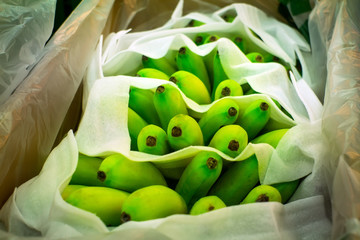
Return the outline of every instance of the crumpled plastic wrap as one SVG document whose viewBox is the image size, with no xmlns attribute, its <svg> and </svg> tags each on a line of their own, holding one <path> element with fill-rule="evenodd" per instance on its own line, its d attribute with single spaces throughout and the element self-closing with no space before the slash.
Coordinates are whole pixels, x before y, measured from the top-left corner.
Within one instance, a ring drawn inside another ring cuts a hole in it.
<svg viewBox="0 0 360 240">
<path fill-rule="evenodd" d="M 358 47 L 359 31 L 356 27 L 354 19 L 357 14 L 354 1 L 344 1 L 340 3 L 334 1 L 329 5 L 319 3 L 311 16 L 310 25 L 326 31 L 320 33 L 312 29 L 319 37 L 312 40 L 319 46 L 324 43 L 323 49 L 329 49 L 329 56 L 321 56 L 327 59 L 328 75 L 322 76 L 327 82 L 327 93 L 330 97 L 325 100 L 322 129 L 324 141 L 328 141 L 330 149 L 327 158 L 329 162 L 314 165 L 312 173 L 304 180 L 312 183 L 312 188 L 299 188 L 302 197 L 325 191 L 327 183 L 333 202 L 326 197 L 318 196 L 292 202 L 284 206 L 273 204 L 262 206 L 264 218 L 249 214 L 260 210 L 252 207 L 222 210 L 228 214 L 248 214 L 259 224 L 236 223 L 222 219 L 224 231 L 228 232 L 228 236 L 236 238 L 241 234 L 248 239 L 257 239 L 263 236 L 278 239 L 307 238 L 311 232 L 314 239 L 329 239 L 331 217 L 326 207 L 331 203 L 333 212 L 332 237 L 358 235 L 358 210 L 356 206 L 359 193 L 359 165 L 356 161 L 359 152 L 356 135 L 358 131 L 358 112 L 352 110 L 357 110 L 358 90 L 355 83 L 358 76 L 359 62 L 357 57 L 359 53 Z M 81 231 L 73 231 L 74 227 L 64 223 L 61 229 L 51 221 L 45 223 L 44 219 L 53 219 L 57 225 L 71 220 L 71 213 L 61 214 L 52 212 L 53 206 L 59 207 L 79 213 L 77 216 L 95 221 L 97 227 L 93 233 L 83 239 L 113 239 L 121 237 L 131 239 L 143 238 L 156 239 L 181 239 L 190 229 L 196 238 L 213 236 L 214 238 L 223 239 L 224 235 L 220 235 L 218 229 L 202 228 L 197 225 L 187 224 L 186 216 L 171 216 L 168 221 L 158 220 L 150 221 L 151 227 L 143 226 L 140 232 L 138 223 L 126 224 L 123 229 L 116 229 L 109 233 L 94 216 L 65 205 L 56 189 L 64 187 L 75 167 L 73 159 L 78 149 L 71 147 L 76 145 L 71 131 L 49 157 L 40 174 L 15 190 L 14 194 L 28 193 L 23 197 L 30 200 L 21 202 L 22 208 L 14 209 L 18 217 L 3 220 L 5 232 L 12 228 L 12 233 L 3 233 L 7 236 L 18 234 L 24 236 L 39 236 L 46 233 L 50 237 L 61 237 L 80 236 L 84 233 L 90 231 L 87 227 L 78 226 Z M 47 92 L 42 90 L 51 81 L 46 81 L 50 76 L 37 71 L 32 76 L 41 83 L 42 88 L 36 88 L 40 93 L 28 99 L 37 101 L 43 93 L 53 93 L 62 92 L 52 98 L 52 108 L 46 104 L 41 111 L 29 111 L 34 117 L 30 119 L 21 110 L 16 117 L 17 125 L 10 124 L 13 119 L 8 117 L 9 123 L 2 125 L 1 132 L 10 132 L 7 136 L 12 141 L 5 144 L 0 151 L 1 156 L 10 156 L 6 159 L 21 159 L 11 167 L 20 173 L 24 173 L 24 166 L 31 171 L 28 175 L 16 174 L 13 179 L 15 186 L 37 174 L 49 152 L 58 132 L 61 138 L 65 129 L 77 125 L 73 118 L 80 109 L 69 107 L 72 99 L 77 96 L 76 91 L 89 57 L 95 51 L 89 51 L 88 55 L 83 52 L 77 56 L 65 55 L 83 64 L 76 72 L 73 63 L 62 67 L 69 73 L 54 77 L 73 84 L 65 89 L 70 91 L 67 96 L 58 97 L 65 94 L 53 82 Z M 83 25 L 84 29 L 77 28 L 67 32 L 69 38 L 61 38 L 68 44 L 75 44 L 75 39 L 79 40 L 78 31 L 83 32 L 93 29 L 94 39 L 88 37 L 81 39 L 90 41 L 88 46 L 74 47 L 79 50 L 90 46 L 94 49 L 95 44 L 111 7 L 112 1 L 102 1 L 98 6 L 96 0 L 77 9 L 79 15 L 74 14 L 68 25 Z M 42 178 L 47 177 L 51 174 L 60 174 L 47 183 L 53 187 L 54 192 L 44 193 L 44 198 L 38 198 L 37 194 L 41 193 L 35 184 Z M 29 208 L 34 202 L 38 204 L 44 203 L 43 218 L 37 218 L 42 221 L 27 221 L 38 214 Z M 16 108 L 12 105 L 8 105 L 7 112 L 9 117 L 20 108 L 26 110 L 30 107 Z M 31 122 L 40 126 L 46 124 L 43 132 L 37 133 Z M 52 48 L 56 53 L 49 51 L 49 59 L 61 50 L 61 45 Z M 6 165 L 1 170 L 6 176 L 5 180 L 11 180 L 7 174 L 11 168 Z M 122 9 L 137 9 L 136 0 Z M 17 198 L 12 195 L 7 204 L 14 207 Z M 36 66 L 41 70 L 51 65 L 46 61 Z M 19 105 L 22 106 L 22 95 L 15 95 L 13 102 L 19 99 Z M 61 166 L 68 171 L 58 173 L 55 166 Z M 199 215 L 199 223 L 207 221 L 207 217 Z M 35 150 L 31 158 L 24 157 L 30 152 L 29 148 Z M 29 144 L 34 140 L 33 135 L 44 141 L 36 141 L 34 145 Z M 19 157 L 8 152 L 16 148 Z M 34 163 L 30 170 L 26 164 L 27 160 Z M 347 65 L 347 74 L 338 69 Z M 6 206 L 1 211 L 1 216 L 6 216 Z M 349 34 L 336 35 L 334 30 Z M 344 48 L 344 43 L 350 44 L 350 49 Z M 24 85 L 23 91 L 34 85 Z M 129 22 L 126 23 L 119 21 L 120 25 L 127 26 Z M 113 16 L 119 10 L 114 10 L 109 15 Z M 54 115 L 40 116 L 55 111 Z M 274 219 L 272 223 L 264 220 L 269 218 Z M 338 21 L 323 21 L 330 18 Z M 178 226 L 181 221 L 184 231 Z M 25 126 L 19 128 L 21 120 Z M 60 125 L 65 120 L 68 125 Z M 59 152 L 66 155 L 56 156 Z M 319 50 L 313 49 L 314 55 Z M 56 71 L 52 69 L 46 69 L 50 72 Z M 325 184 L 323 174 L 327 177 Z M 57 160 L 64 159 L 62 163 Z M 108 26 L 104 31 L 109 31 Z M 129 15 L 135 12 L 129 11 Z M 43 76 L 43 82 L 39 81 Z"/>
</svg>

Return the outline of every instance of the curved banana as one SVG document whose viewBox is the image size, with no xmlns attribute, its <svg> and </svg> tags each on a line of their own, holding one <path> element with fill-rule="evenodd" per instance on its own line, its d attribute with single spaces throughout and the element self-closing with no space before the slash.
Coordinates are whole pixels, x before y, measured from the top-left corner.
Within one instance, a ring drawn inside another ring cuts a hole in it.
<svg viewBox="0 0 360 240">
<path fill-rule="evenodd" d="M 211 73 L 212 71 L 212 92 L 211 96 L 213 100 L 214 98 L 214 97 L 216 89 L 221 82 L 227 79 L 228 79 L 228 77 L 224 70 L 220 60 L 220 56 L 218 51 L 216 51 L 216 53 L 214 55 L 212 63 L 213 63 Z"/>
<path fill-rule="evenodd" d="M 243 204 L 259 202 L 280 202 L 281 204 L 281 196 L 278 190 L 275 188 L 269 185 L 258 185 L 250 191 L 243 201 L 240 203 Z"/>
<path fill-rule="evenodd" d="M 227 125 L 220 128 L 215 134 L 211 140 L 209 144 L 209 146 L 217 149 L 227 155 L 233 158 L 237 157 L 240 153 L 244 150 L 248 143 L 248 137 L 247 133 L 241 126 L 232 124 L 231 125 Z"/>
<path fill-rule="evenodd" d="M 97 179 L 97 172 L 102 160 L 101 158 L 87 156 L 79 153 L 78 160 L 75 172 L 73 174 L 69 184 L 72 185 L 77 185 L 96 186 L 103 186 L 103 183 Z"/>
<path fill-rule="evenodd" d="M 182 114 L 178 114 L 173 117 L 169 122 L 167 130 L 167 134 L 170 145 L 172 149 L 176 151 L 189 146 L 200 146 L 204 145 L 202 132 L 198 123 L 196 120 L 188 115 Z"/>
<path fill-rule="evenodd" d="M 168 139 L 167 134 L 162 128 L 156 125 L 151 124 L 146 126 L 140 131 L 137 140 L 138 151 L 156 155 L 164 155 L 170 152 L 170 148 Z"/>
<path fill-rule="evenodd" d="M 220 98 L 228 96 L 241 96 L 243 95 L 243 91 L 241 85 L 237 82 L 236 81 L 231 79 L 226 79 L 228 80 L 223 80 L 223 81 L 219 83 L 215 90 L 214 96 L 214 100 L 220 99 Z"/>
<path fill-rule="evenodd" d="M 243 114 L 237 119 L 236 124 L 238 124 L 245 129 L 248 134 L 249 140 L 252 140 L 264 127 L 268 121 L 270 117 L 270 107 L 267 103 L 262 100 L 257 100 L 253 102 L 245 109 L 245 110 Z"/>
<path fill-rule="evenodd" d="M 142 58 L 142 63 L 144 68 L 154 68 L 161 71 L 162 72 L 169 76 L 170 75 L 177 70 L 176 66 L 173 66 L 170 62 L 169 60 L 168 60 L 164 57 L 156 59 L 155 58 L 151 58 L 147 56 L 143 55 Z"/>
<path fill-rule="evenodd" d="M 263 61 L 266 62 L 280 62 L 280 59 L 276 56 L 273 55 L 269 53 L 268 53 L 264 55 L 264 57 Z"/>
<path fill-rule="evenodd" d="M 120 217 L 123 204 L 130 194 L 124 191 L 119 190 L 105 187 L 93 186 L 91 187 L 84 187 L 77 190 L 73 192 L 66 198 L 66 202 L 74 206 L 87 211 L 93 213 L 99 217 L 107 226 L 117 226 L 121 224 Z"/>
<path fill-rule="evenodd" d="M 291 196 L 294 194 L 298 187 L 300 183 L 300 179 L 299 179 L 292 181 L 288 182 L 284 182 L 270 185 L 274 187 L 280 192 L 282 201 L 280 201 L 284 204 L 287 203 Z"/>
<path fill-rule="evenodd" d="M 201 21 L 195 19 L 191 19 L 193 20 L 190 20 L 186 27 L 196 27 L 204 25 L 205 23 Z"/>
<path fill-rule="evenodd" d="M 235 101 L 229 98 L 223 98 L 214 103 L 208 110 L 201 118 L 198 122 L 203 134 L 204 138 L 204 144 L 208 146 L 208 144 L 215 133 L 221 126 L 232 124 L 236 121 L 239 113 L 239 107 Z"/>
<path fill-rule="evenodd" d="M 163 72 L 157 69 L 153 68 L 142 68 L 137 72 L 136 76 L 140 77 L 149 78 L 160 79 L 164 80 L 168 80 L 169 78 L 169 76 Z"/>
<path fill-rule="evenodd" d="M 247 54 L 246 53 L 246 57 L 253 63 L 262 63 L 264 62 L 264 58 L 262 54 L 257 52 L 252 52 Z"/>
<path fill-rule="evenodd" d="M 221 173 L 223 162 L 222 158 L 216 153 L 207 151 L 202 151 L 197 154 L 186 167 L 178 182 L 176 186 L 175 191 L 179 193 L 184 199 L 189 208 L 199 199 L 207 195 L 209 190 Z"/>
<path fill-rule="evenodd" d="M 210 84 L 210 82 L 207 70 L 204 62 L 202 56 L 198 55 L 190 50 L 189 48 L 185 46 L 186 47 L 181 47 L 177 53 L 176 58 L 176 62 L 179 70 L 184 70 L 192 73 L 198 77 L 204 84 L 210 93 L 211 89 Z"/>
<path fill-rule="evenodd" d="M 114 154 L 105 158 L 101 164 L 97 173 L 99 180 L 103 182 L 105 186 L 122 190 L 129 192 L 132 192 L 143 187 L 154 185 L 162 185 L 166 186 L 167 184 L 163 176 L 159 170 L 152 163 L 148 162 L 141 162 L 133 161 L 120 154 Z"/>
<path fill-rule="evenodd" d="M 231 40 L 245 55 L 247 52 L 247 44 L 245 40 L 240 36 L 235 36 L 231 38 Z"/>
<path fill-rule="evenodd" d="M 270 145 L 274 148 L 276 148 L 276 147 L 282 138 L 289 129 L 278 129 L 261 135 L 252 140 L 251 142 L 256 144 L 257 143 L 266 143 Z"/>
<path fill-rule="evenodd" d="M 132 86 L 130 87 L 129 98 L 129 107 L 133 110 L 144 119 L 147 123 L 152 124 L 154 124 L 158 126 L 162 126 L 161 125 L 160 119 L 156 111 L 153 100 L 154 96 L 154 92 L 152 90 L 148 89 L 143 89 Z"/>
<path fill-rule="evenodd" d="M 196 33 L 194 40 L 193 40 L 196 45 L 198 46 L 204 44 L 205 39 L 210 35 L 207 33 L 198 33 L 197 35 Z"/>
<path fill-rule="evenodd" d="M 205 40 L 204 39 L 204 44 L 205 44 L 217 41 L 220 37 L 218 35 L 214 34 L 212 35 L 207 36 Z"/>
<path fill-rule="evenodd" d="M 158 115 L 160 119 L 161 125 L 164 130 L 166 130 L 169 122 L 171 118 L 178 114 L 188 114 L 187 107 L 178 89 L 170 84 L 165 84 L 157 87 L 153 99 L 155 108 Z"/>
<path fill-rule="evenodd" d="M 85 185 L 76 185 L 71 184 L 67 185 L 61 193 L 62 198 L 65 200 L 66 200 L 69 195 L 73 192 L 81 188 L 86 187 Z"/>
<path fill-rule="evenodd" d="M 156 185 L 145 187 L 130 194 L 123 204 L 120 218 L 122 223 L 130 221 L 144 221 L 153 219 L 162 218 L 175 214 L 187 214 L 187 207 L 185 202 L 181 196 L 176 192 L 170 188 L 164 186 Z"/>
<path fill-rule="evenodd" d="M 198 215 L 226 207 L 225 203 L 219 198 L 216 196 L 205 196 L 196 201 L 190 210 L 189 214 L 192 215 Z"/>
<path fill-rule="evenodd" d="M 210 104 L 211 100 L 210 95 L 205 85 L 204 84 L 198 77 L 188 71 L 180 70 L 170 76 L 169 80 L 175 83 L 185 95 L 194 101 L 199 104 Z"/>
<path fill-rule="evenodd" d="M 210 190 L 208 195 L 213 195 L 217 196 L 228 206 L 234 205 L 238 205 L 254 187 L 258 184 L 259 180 L 258 167 L 258 161 L 255 155 L 253 155 L 247 159 L 240 161 L 236 162 L 226 171 L 219 178 Z"/>
<path fill-rule="evenodd" d="M 133 110 L 132 109 L 128 107 L 128 129 L 131 140 L 131 150 L 137 151 L 138 150 L 137 145 L 137 139 L 138 135 L 142 128 L 143 128 L 149 124 L 139 115 Z"/>
</svg>

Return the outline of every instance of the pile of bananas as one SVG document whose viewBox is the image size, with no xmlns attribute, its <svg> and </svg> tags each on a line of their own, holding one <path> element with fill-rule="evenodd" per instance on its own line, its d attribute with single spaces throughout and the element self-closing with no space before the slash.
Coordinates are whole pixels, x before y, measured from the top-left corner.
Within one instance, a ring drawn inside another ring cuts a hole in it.
<svg viewBox="0 0 360 240">
<path fill-rule="evenodd" d="M 272 104 L 261 99 L 256 100 L 245 106 L 240 106 L 232 97 L 254 94 L 258 94 L 247 83 L 241 85 L 227 76 L 221 63 L 219 53 L 216 49 L 204 58 L 191 51 L 189 47 L 184 46 L 177 50 L 174 65 L 165 58 L 154 59 L 147 56 L 142 56 L 142 67 L 136 74 L 145 80 L 162 79 L 164 83 L 153 89 L 142 89 L 131 85 L 129 95 L 128 118 L 128 129 L 131 140 L 131 150 L 156 155 L 164 155 L 192 146 L 208 146 L 191 158 L 188 164 L 179 171 L 164 171 L 149 161 L 134 161 L 121 154 L 113 154 L 103 159 L 79 154 L 78 164 L 70 183 L 62 193 L 62 197 L 70 204 L 96 214 L 107 226 L 116 226 L 128 221 L 142 221 L 166 217 L 173 214 L 186 214 L 197 215 L 229 206 L 258 202 L 276 201 L 285 204 L 299 186 L 300 180 L 269 185 L 259 185 L 258 162 L 255 154 L 242 161 L 226 161 L 216 152 L 220 151 L 231 158 L 236 158 L 246 147 L 250 143 L 266 143 L 275 148 L 289 128 L 278 128 L 269 121 L 272 106 L 276 106 L 287 115 L 291 117 L 276 101 Z M 238 36 L 231 39 L 246 55 L 251 62 L 258 63 L 275 61 L 288 67 L 276 57 L 270 54 L 264 56 L 256 52 L 247 52 L 246 43 Z M 200 114 L 189 108 L 184 100 L 184 96 L 200 105 L 212 105 L 205 113 Z M 206 44 L 217 40 L 220 36 L 200 33 L 194 39 L 195 45 Z M 201 23 L 192 21 L 191 26 L 195 26 Z"/>
</svg>

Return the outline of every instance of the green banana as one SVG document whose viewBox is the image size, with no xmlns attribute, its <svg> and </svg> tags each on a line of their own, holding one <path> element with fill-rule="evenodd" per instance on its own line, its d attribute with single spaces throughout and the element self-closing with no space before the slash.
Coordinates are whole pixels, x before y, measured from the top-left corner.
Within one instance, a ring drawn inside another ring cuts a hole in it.
<svg viewBox="0 0 360 240">
<path fill-rule="evenodd" d="M 266 125 L 265 125 L 263 129 L 259 134 L 264 134 L 271 131 L 287 128 L 291 128 L 293 125 L 291 124 L 280 122 L 271 118 L 270 118 Z"/>
<path fill-rule="evenodd" d="M 130 87 L 129 98 L 129 107 L 133 110 L 144 119 L 147 123 L 152 124 L 154 124 L 158 126 L 162 126 L 161 125 L 160 119 L 156 111 L 153 100 L 154 94 L 153 90 L 147 89 L 143 89 L 132 86 Z"/>
<path fill-rule="evenodd" d="M 126 191 L 128 192 L 132 192 L 140 188 L 152 185 L 162 185 L 167 186 L 166 181 L 161 173 L 152 163 L 148 162 L 141 162 L 133 161 L 120 154 L 114 154 L 105 158 L 101 164 L 97 173 L 99 180 L 103 182 L 105 186 Z"/>
<path fill-rule="evenodd" d="M 264 62 L 264 58 L 262 54 L 257 52 L 252 52 L 247 54 L 246 53 L 246 57 L 253 63 L 262 63 Z"/>
<path fill-rule="evenodd" d="M 169 78 L 169 76 L 163 72 L 157 69 L 153 68 L 142 68 L 137 72 L 136 76 L 140 77 L 149 78 L 160 79 L 164 80 L 168 80 Z"/>
<path fill-rule="evenodd" d="M 231 40 L 245 55 L 247 52 L 247 44 L 245 40 L 240 36 L 235 36 L 231 38 Z"/>
<path fill-rule="evenodd" d="M 151 124 L 146 126 L 140 131 L 137 140 L 138 151 L 156 155 L 164 155 L 170 152 L 170 148 L 168 139 L 167 134 L 162 128 L 156 125 Z"/>
<path fill-rule="evenodd" d="M 217 41 L 220 37 L 217 35 L 209 35 L 209 37 L 208 35 L 204 41 L 204 45 L 205 44 Z"/>
<path fill-rule="evenodd" d="M 165 84 L 157 87 L 153 99 L 155 108 L 158 115 L 160 119 L 161 125 L 164 130 L 166 130 L 169 122 L 171 118 L 178 114 L 188 114 L 187 107 L 185 102 L 180 93 L 178 89 L 170 84 Z"/>
<path fill-rule="evenodd" d="M 208 146 L 208 144 L 215 133 L 221 126 L 232 124 L 236 121 L 239 113 L 239 107 L 235 101 L 229 98 L 223 98 L 214 103 L 203 115 L 198 122 L 203 134 L 204 138 L 204 144 Z"/>
<path fill-rule="evenodd" d="M 72 185 L 77 185 L 96 186 L 103 186 L 103 183 L 97 179 L 97 172 L 102 160 L 101 158 L 87 156 L 82 154 L 78 154 L 78 160 L 75 172 L 73 174 L 69 184 Z"/>
<path fill-rule="evenodd" d="M 187 207 L 185 202 L 181 196 L 171 188 L 159 185 L 154 185 L 152 186 L 144 187 L 130 194 L 123 204 L 120 218 L 122 223 L 130 221 L 143 221 L 166 217 L 175 214 L 187 214 Z"/>
<path fill-rule="evenodd" d="M 256 92 L 254 89 L 250 88 L 250 89 L 246 91 L 244 95 L 258 94 L 260 92 Z"/>
<path fill-rule="evenodd" d="M 186 47 L 181 47 L 177 53 L 176 58 L 176 62 L 179 70 L 184 70 L 192 73 L 198 77 L 204 84 L 209 92 L 211 92 L 210 82 L 207 70 L 204 62 L 202 56 L 198 55 L 190 50 L 189 48 L 185 46 Z"/>
<path fill-rule="evenodd" d="M 198 215 L 226 207 L 225 203 L 219 198 L 216 196 L 205 196 L 196 201 L 190 210 L 189 214 L 192 215 Z"/>
<path fill-rule="evenodd" d="M 243 114 L 237 119 L 236 124 L 238 124 L 244 128 L 248 134 L 249 140 L 252 140 L 264 127 L 268 121 L 270 117 L 270 107 L 267 103 L 262 100 L 258 100 L 253 102 L 245 109 L 245 110 Z"/>
<path fill-rule="evenodd" d="M 123 204 L 130 194 L 124 191 L 119 190 L 105 187 L 95 186 L 89 187 L 84 187 L 77 190 L 73 192 L 66 198 L 66 202 L 74 206 L 87 211 L 93 213 L 99 217 L 107 226 L 117 226 L 121 224 L 120 217 Z"/>
<path fill-rule="evenodd" d="M 202 132 L 198 123 L 195 119 L 188 115 L 182 114 L 178 114 L 173 117 L 169 122 L 167 130 L 167 134 L 170 145 L 172 149 L 176 151 L 189 146 L 200 146 L 204 145 Z"/>
<path fill-rule="evenodd" d="M 294 193 L 297 189 L 300 183 L 300 179 L 299 179 L 292 181 L 288 182 L 284 182 L 270 185 L 274 187 L 280 192 L 282 201 L 283 204 L 287 203 L 290 198 Z"/>
<path fill-rule="evenodd" d="M 238 205 L 253 188 L 257 185 L 259 181 L 258 166 L 258 161 L 255 154 L 247 159 L 240 161 L 236 162 L 226 171 L 220 177 L 213 186 L 207 195 L 214 195 L 219 197 L 227 206 Z"/>
<path fill-rule="evenodd" d="M 207 33 L 199 33 L 195 35 L 194 42 L 197 46 L 204 44 L 205 39 L 210 35 Z"/>
<path fill-rule="evenodd" d="M 220 98 L 228 96 L 241 96 L 243 95 L 243 91 L 241 85 L 237 82 L 236 81 L 231 79 L 226 79 L 228 80 L 224 80 L 218 84 L 217 88 L 215 89 L 214 100 L 220 99 Z"/>
<path fill-rule="evenodd" d="M 198 77 L 188 71 L 180 70 L 170 76 L 169 80 L 175 83 L 185 95 L 194 101 L 199 104 L 210 104 L 211 100 L 210 95 L 205 85 L 204 84 Z"/>
<path fill-rule="evenodd" d="M 243 201 L 242 200 L 241 204 L 245 204 L 259 202 L 280 202 L 281 204 L 281 195 L 279 191 L 275 188 L 269 185 L 258 185 L 250 191 Z"/>
<path fill-rule="evenodd" d="M 216 89 L 221 82 L 227 79 L 228 79 L 228 77 L 223 68 L 220 60 L 220 56 L 218 51 L 215 52 L 212 63 L 212 72 L 211 77 L 212 75 L 212 95 L 211 93 L 212 99 L 214 99 Z"/>
<path fill-rule="evenodd" d="M 231 15 L 227 14 L 223 16 L 223 18 L 225 21 L 230 23 L 233 22 L 236 16 Z"/>
<path fill-rule="evenodd" d="M 261 135 L 252 140 L 251 142 L 256 144 L 259 143 L 266 143 L 270 145 L 274 148 L 276 148 L 276 147 L 282 138 L 289 129 L 278 129 Z"/>
<path fill-rule="evenodd" d="M 138 150 L 137 145 L 137 139 L 138 135 L 142 128 L 148 125 L 148 123 L 139 115 L 133 110 L 132 109 L 128 107 L 128 129 L 131 140 L 131 150 L 137 151 Z"/>
<path fill-rule="evenodd" d="M 249 83 L 247 82 L 242 84 L 241 85 L 242 89 L 244 94 L 245 95 L 247 91 L 250 91 L 248 90 L 252 89 Z"/>
<path fill-rule="evenodd" d="M 237 157 L 240 153 L 244 150 L 248 143 L 248 136 L 246 131 L 240 126 L 231 124 L 232 125 L 227 125 L 220 128 L 215 134 L 211 140 L 209 144 L 209 146 L 217 149 L 227 155 L 233 158 Z"/>
<path fill-rule="evenodd" d="M 74 185 L 71 184 L 67 185 L 61 193 L 62 198 L 65 200 L 66 200 L 69 195 L 73 192 L 81 188 L 86 187 L 85 185 Z"/>
<path fill-rule="evenodd" d="M 280 59 L 276 56 L 273 55 L 269 53 L 267 54 L 265 54 L 264 57 L 263 61 L 266 62 L 280 62 Z"/>
<path fill-rule="evenodd" d="M 177 70 L 176 66 L 174 66 L 170 63 L 171 62 L 164 57 L 160 58 L 157 59 L 148 57 L 144 55 L 142 57 L 142 63 L 144 68 L 154 68 L 161 71 L 162 72 L 169 76 L 170 75 Z"/>
<path fill-rule="evenodd" d="M 175 191 L 179 193 L 184 199 L 189 208 L 198 200 L 203 197 L 206 196 L 209 190 L 221 173 L 223 162 L 222 158 L 218 154 L 214 152 L 206 151 L 202 151 L 197 154 L 186 167 L 178 182 L 176 186 Z"/>
<path fill-rule="evenodd" d="M 187 25 L 187 27 L 196 27 L 204 25 L 205 23 L 201 21 L 194 19 L 192 19 Z"/>
</svg>

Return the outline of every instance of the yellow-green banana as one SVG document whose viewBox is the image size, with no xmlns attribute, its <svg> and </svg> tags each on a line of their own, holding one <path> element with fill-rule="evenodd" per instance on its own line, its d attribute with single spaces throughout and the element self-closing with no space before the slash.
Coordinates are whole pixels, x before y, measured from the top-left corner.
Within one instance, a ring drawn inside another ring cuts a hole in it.
<svg viewBox="0 0 360 240">
<path fill-rule="evenodd" d="M 138 114 L 135 111 L 128 107 L 128 129 L 131 140 L 131 150 L 137 151 L 138 150 L 137 145 L 137 139 L 138 135 L 142 128 L 148 125 L 148 123 Z"/>
<path fill-rule="evenodd" d="M 198 123 L 195 119 L 188 115 L 182 114 L 178 114 L 173 117 L 169 122 L 167 130 L 167 134 L 170 145 L 172 149 L 176 151 L 189 146 L 200 146 L 204 145 L 202 132 Z"/>
<path fill-rule="evenodd" d="M 149 78 L 160 79 L 164 80 L 168 80 L 169 78 L 169 76 L 163 72 L 157 69 L 153 68 L 142 68 L 137 72 L 136 76 L 140 77 Z"/>
<path fill-rule="evenodd" d="M 194 19 L 192 19 L 192 21 L 191 19 L 187 25 L 187 27 L 196 27 L 204 25 L 205 23 L 201 21 Z"/>
<path fill-rule="evenodd" d="M 71 184 L 67 185 L 61 193 L 62 198 L 65 200 L 66 200 L 69 195 L 73 192 L 81 188 L 86 187 L 85 185 L 76 185 Z"/>
<path fill-rule="evenodd" d="M 163 176 L 159 170 L 152 163 L 148 162 L 141 162 L 133 161 L 120 154 L 114 154 L 105 158 L 101 164 L 97 173 L 99 180 L 103 182 L 105 186 L 122 190 L 129 192 L 132 192 L 140 188 L 152 185 L 162 185 L 166 186 L 167 184 Z"/>
<path fill-rule="evenodd" d="M 184 199 L 189 208 L 199 199 L 207 195 L 209 190 L 221 173 L 223 162 L 222 158 L 218 154 L 214 152 L 206 151 L 202 151 L 197 154 L 186 167 L 176 186 L 175 191 L 179 193 Z"/>
<path fill-rule="evenodd" d="M 239 107 L 235 101 L 229 98 L 223 98 L 214 103 L 203 115 L 199 121 L 199 125 L 202 131 L 204 138 L 204 144 L 208 146 L 208 144 L 215 133 L 221 126 L 232 124 L 236 121 L 239 113 Z"/>
<path fill-rule="evenodd" d="M 264 58 L 262 54 L 257 52 L 252 52 L 247 54 L 246 53 L 246 57 L 253 63 L 262 63 L 264 62 Z"/>
<path fill-rule="evenodd" d="M 228 78 L 224 70 L 220 60 L 220 56 L 218 51 L 216 51 L 215 55 L 214 53 L 212 69 L 213 70 L 209 70 L 212 71 L 212 93 L 211 95 L 213 100 L 214 98 L 216 89 L 220 83 Z"/>
<path fill-rule="evenodd" d="M 220 176 L 207 195 L 214 195 L 219 197 L 228 206 L 234 205 L 238 205 L 254 187 L 258 184 L 259 180 L 258 167 L 258 161 L 255 155 L 253 155 L 247 159 L 234 163 L 225 173 Z"/>
<path fill-rule="evenodd" d="M 153 90 L 147 89 L 143 89 L 132 86 L 130 87 L 129 98 L 129 107 L 133 110 L 144 119 L 147 123 L 152 124 L 154 124 L 158 126 L 162 126 L 161 125 L 160 119 L 156 111 L 153 100 L 154 94 Z"/>
<path fill-rule="evenodd" d="M 175 83 L 181 90 L 185 95 L 194 101 L 199 104 L 210 104 L 211 100 L 210 95 L 206 87 L 202 81 L 195 75 L 187 71 L 181 70 L 179 70 L 170 76 L 169 80 Z"/>
<path fill-rule="evenodd" d="M 121 214 L 122 207 L 124 202 L 128 197 L 129 193 L 119 190 L 105 187 L 95 186 L 90 187 L 84 187 L 74 191 L 66 198 L 66 202 L 74 206 L 87 211 L 93 213 L 99 217 L 107 226 L 117 226 L 121 224 L 120 218 Z"/>
<path fill-rule="evenodd" d="M 243 114 L 237 119 L 236 124 L 238 124 L 245 129 L 248 134 L 249 140 L 252 140 L 264 127 L 268 121 L 270 117 L 270 107 L 267 103 L 262 100 L 257 100 L 253 102 L 245 109 L 245 110 Z"/>
<path fill-rule="evenodd" d="M 155 92 L 153 102 L 154 100 L 154 105 L 157 113 L 160 119 L 162 128 L 166 131 L 169 122 L 171 118 L 178 114 L 188 114 L 187 107 L 178 89 L 170 84 L 164 84 L 159 86 L 158 86 Z"/>
<path fill-rule="evenodd" d="M 238 125 L 231 124 L 222 127 L 217 131 L 211 140 L 209 144 L 209 146 L 217 149 L 227 155 L 233 158 L 237 157 L 240 153 L 244 150 L 248 143 L 248 137 L 247 133 L 242 127 Z"/>
<path fill-rule="evenodd" d="M 274 187 L 280 192 L 282 201 L 283 204 L 287 203 L 291 196 L 294 194 L 298 187 L 300 182 L 300 179 L 299 179 L 292 181 L 288 182 L 284 182 L 270 185 Z"/>
<path fill-rule="evenodd" d="M 69 184 L 74 185 L 98 186 L 103 186 L 103 183 L 97 179 L 97 172 L 102 160 L 101 158 L 87 156 L 79 153 L 78 157 L 78 161 L 75 172 L 73 174 Z"/>
<path fill-rule="evenodd" d="M 231 79 L 226 79 L 228 80 L 224 80 L 218 84 L 217 88 L 215 89 L 214 100 L 220 99 L 220 98 L 228 96 L 241 96 L 243 95 L 243 91 L 241 85 L 237 82 L 236 81 Z"/>
<path fill-rule="evenodd" d="M 159 70 L 169 76 L 170 75 L 177 70 L 176 66 L 173 66 L 165 57 L 159 58 L 157 59 L 148 57 L 144 55 L 142 57 L 143 68 L 154 68 Z"/>
<path fill-rule="evenodd" d="M 219 198 L 216 196 L 205 196 L 196 201 L 190 210 L 189 214 L 192 215 L 198 215 L 226 207 L 225 203 Z"/>
<path fill-rule="evenodd" d="M 190 50 L 188 47 L 184 46 L 185 47 L 181 47 L 177 53 L 176 58 L 176 62 L 179 70 L 184 70 L 192 73 L 198 77 L 204 84 L 210 93 L 211 89 L 210 84 L 210 82 L 207 70 L 204 62 L 202 56 L 198 55 Z"/>
<path fill-rule="evenodd" d="M 251 142 L 256 144 L 257 143 L 266 143 L 270 145 L 274 148 L 276 148 L 276 147 L 282 138 L 289 129 L 278 129 L 261 135 L 252 140 Z"/>
<path fill-rule="evenodd" d="M 209 35 L 208 33 L 199 33 L 195 35 L 194 42 L 197 46 L 204 44 L 205 40 Z"/>
<path fill-rule="evenodd" d="M 259 202 L 282 202 L 280 193 L 276 188 L 269 185 L 258 185 L 250 191 L 243 201 L 240 203 L 243 204 Z"/>
<path fill-rule="evenodd" d="M 235 36 L 231 38 L 231 40 L 245 55 L 247 52 L 247 44 L 245 40 L 240 36 Z"/>
<path fill-rule="evenodd" d="M 123 204 L 120 220 L 121 219 L 122 224 L 129 221 L 143 221 L 166 217 L 175 214 L 187 214 L 187 207 L 185 202 L 181 196 L 175 191 L 168 187 L 157 185 L 152 185 L 154 186 L 145 187 L 138 190 L 130 194 L 130 195 Z"/>
<path fill-rule="evenodd" d="M 140 131 L 137 140 L 138 151 L 156 155 L 164 155 L 170 152 L 170 148 L 168 139 L 167 134 L 162 128 L 156 125 L 151 124 L 146 126 Z"/>
</svg>

